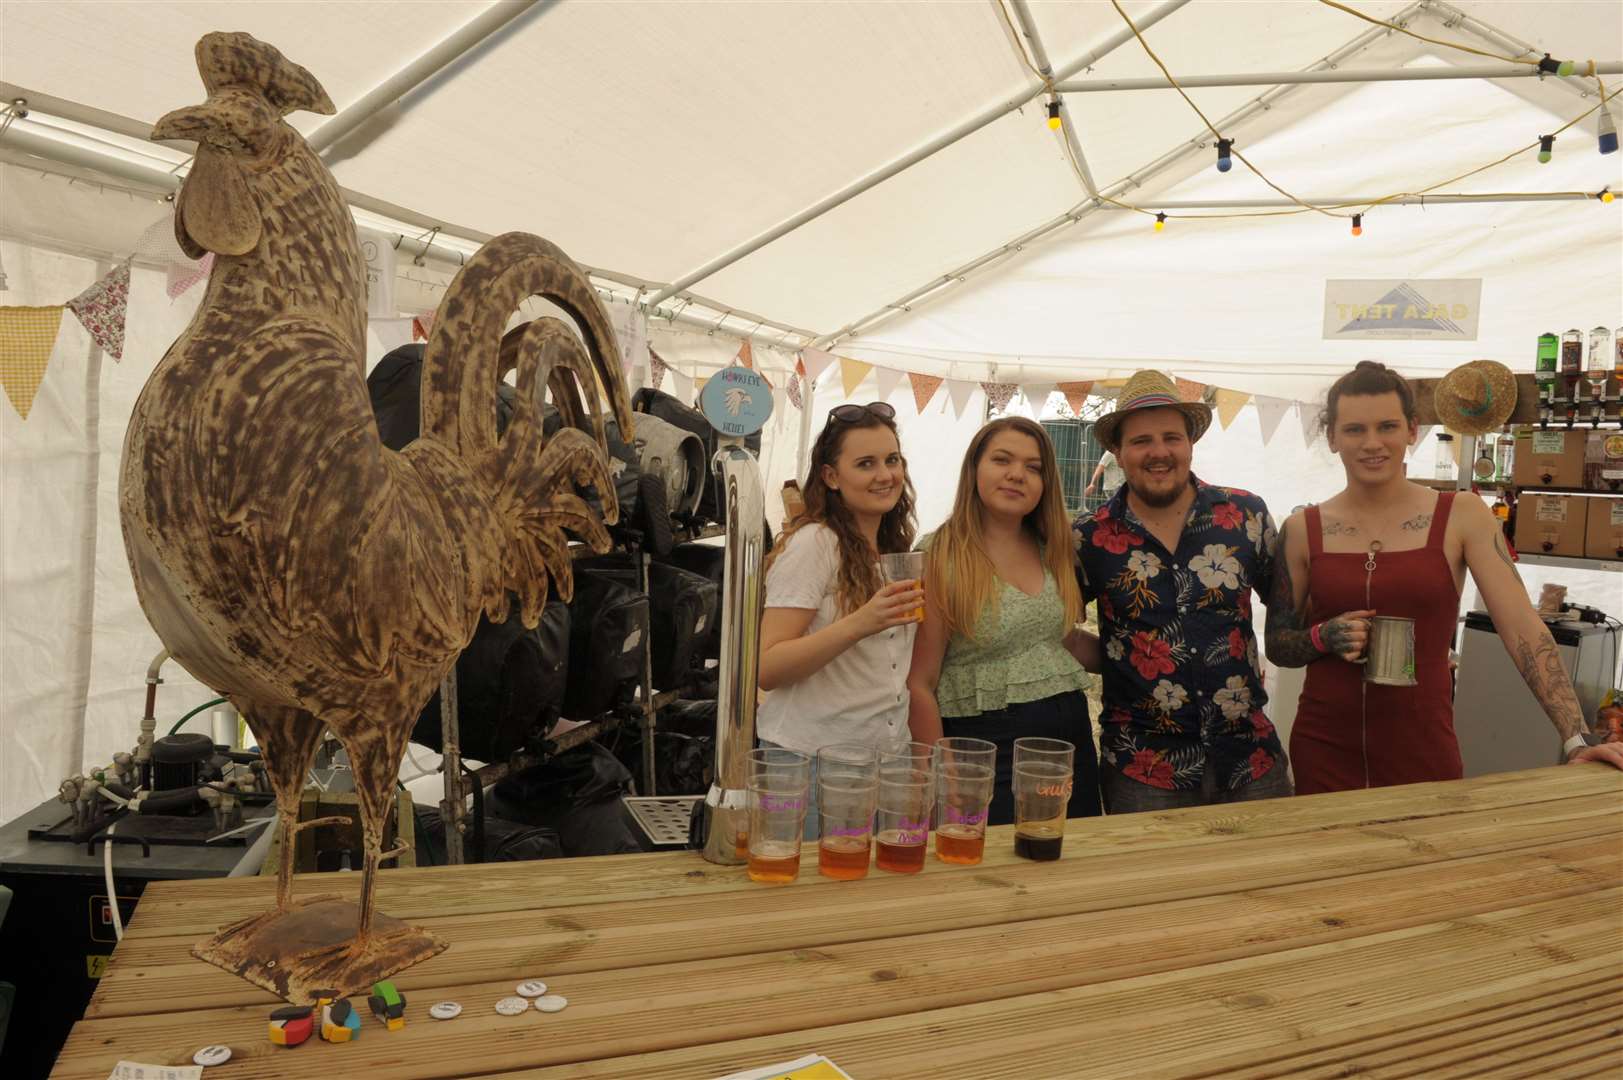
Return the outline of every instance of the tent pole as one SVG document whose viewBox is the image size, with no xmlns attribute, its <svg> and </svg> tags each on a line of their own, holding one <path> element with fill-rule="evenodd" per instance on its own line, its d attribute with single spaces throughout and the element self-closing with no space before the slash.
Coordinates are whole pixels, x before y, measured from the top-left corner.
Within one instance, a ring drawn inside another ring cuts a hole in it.
<svg viewBox="0 0 1623 1080">
<path fill-rule="evenodd" d="M 1053 73 L 1052 66 L 1035 25 L 1027 0 L 1011 0 L 1014 14 L 1020 30 L 1029 43 L 1036 66 L 1044 78 L 1052 79 Z M 1099 193 L 1070 116 L 1067 105 L 1063 98 L 1056 98 L 1061 118 L 1061 134 L 1066 141 L 1077 167 L 1079 178 L 1088 195 L 1095 196 Z"/>
<path fill-rule="evenodd" d="M 488 7 L 451 34 L 318 127 L 305 140 L 317 154 L 323 153 L 350 132 L 386 108 L 400 101 L 446 67 L 470 52 L 517 18 L 534 8 L 539 0 L 496 0 Z"/>
<path fill-rule="evenodd" d="M 1379 204 L 1383 206 L 1406 205 L 1435 206 L 1445 204 L 1580 201 L 1596 199 L 1595 193 L 1575 192 L 1529 192 L 1524 193 L 1444 194 L 1406 195 L 1395 197 L 1305 197 L 1302 201 L 1326 208 L 1346 208 Z M 1220 200 L 1161 200 L 1154 204 L 1154 209 L 1167 211 L 1288 208 L 1300 205 L 1292 200 L 1273 198 Z M 1119 210 L 1124 208 L 1106 204 L 1101 210 Z"/>
<path fill-rule="evenodd" d="M 1106 203 L 1096 197 L 962 266 L 931 279 L 929 283 L 813 342 L 815 348 L 825 349 L 898 314 L 912 310 L 913 305 L 950 282 L 959 281 L 993 263 L 1023 250 L 1025 246 L 1069 225 L 1079 222 Z M 1199 133 L 1103 191 L 1102 197 L 1117 198 L 1204 147 L 1210 138 L 1210 132 L 1203 127 Z M 1365 31 L 1305 70 L 1329 70 L 1396 31 L 1383 27 L 1375 27 Z M 1281 98 L 1296 91 L 1294 86 L 1279 86 L 1265 92 L 1217 122 L 1218 130 L 1226 130 L 1270 108 Z M 1388 20 L 1401 25 L 1423 13 L 1433 0 L 1417 0 Z"/>
<path fill-rule="evenodd" d="M 1254 86 L 1474 79 L 1482 80 L 1539 77 L 1541 73 L 1531 66 L 1499 64 L 1442 68 L 1355 69 L 1285 72 L 1265 72 L 1226 75 L 1180 76 L 1177 83 L 1184 88 Z M 1055 84 L 1055 90 L 1065 94 L 1172 89 L 1171 84 L 1159 77 L 1101 80 L 1073 80 Z M 1596 73 L 1602 75 L 1623 74 L 1623 60 L 1596 63 Z"/>
<path fill-rule="evenodd" d="M 656 304 L 739 261 L 756 251 L 912 166 L 1017 110 L 1044 92 L 1040 90 L 1035 93 L 1026 92 L 996 104 L 926 144 L 887 164 L 870 174 L 689 273 L 650 298 L 650 303 Z M 1076 60 L 1064 65 L 1055 72 L 1056 78 L 1070 78 L 1133 38 L 1132 30 L 1126 28 L 1113 32 L 1102 44 Z M 1185 5 L 1190 0 L 1164 0 L 1161 4 L 1143 15 L 1138 22 L 1140 30 L 1146 29 Z"/>
<path fill-rule="evenodd" d="M 1517 38 L 1481 20 L 1442 0 L 1428 0 L 1426 6 L 1429 13 L 1441 22 L 1445 28 L 1459 28 L 1489 44 L 1503 49 L 1517 57 L 1539 57 L 1543 51 L 1528 42 Z M 1587 98 L 1592 90 L 1581 84 L 1578 79 L 1557 77 L 1548 81 L 1571 92 Z"/>
</svg>

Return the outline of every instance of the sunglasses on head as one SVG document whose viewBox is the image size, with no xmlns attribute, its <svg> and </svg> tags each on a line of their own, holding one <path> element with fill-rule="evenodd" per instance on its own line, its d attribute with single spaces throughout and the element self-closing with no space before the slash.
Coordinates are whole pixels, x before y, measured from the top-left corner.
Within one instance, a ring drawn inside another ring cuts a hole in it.
<svg viewBox="0 0 1623 1080">
<path fill-rule="evenodd" d="M 877 401 L 866 405 L 844 404 L 835 407 L 828 412 L 828 422 L 839 421 L 845 423 L 859 423 L 865 416 L 870 415 L 886 420 L 894 419 L 895 409 L 885 402 Z"/>
</svg>

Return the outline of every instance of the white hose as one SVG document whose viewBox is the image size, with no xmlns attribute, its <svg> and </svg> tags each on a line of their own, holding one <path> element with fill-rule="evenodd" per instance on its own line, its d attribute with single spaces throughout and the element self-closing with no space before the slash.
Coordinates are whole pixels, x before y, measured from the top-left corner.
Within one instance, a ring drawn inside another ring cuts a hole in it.
<svg viewBox="0 0 1623 1080">
<path fill-rule="evenodd" d="M 112 868 L 112 850 L 114 845 L 111 839 L 117 823 L 115 822 L 106 828 L 104 846 L 104 875 L 107 892 L 107 899 L 117 941 L 121 943 L 124 932 L 115 889 Z"/>
<path fill-rule="evenodd" d="M 99 787 L 95 790 L 101 795 L 123 808 L 128 808 L 129 801 L 109 791 L 104 787 Z"/>
</svg>

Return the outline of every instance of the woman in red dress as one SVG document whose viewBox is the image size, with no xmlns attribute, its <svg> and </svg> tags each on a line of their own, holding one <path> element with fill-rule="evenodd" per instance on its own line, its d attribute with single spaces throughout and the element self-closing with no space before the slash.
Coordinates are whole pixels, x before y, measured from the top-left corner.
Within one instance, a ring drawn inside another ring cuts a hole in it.
<svg viewBox="0 0 1623 1080">
<path fill-rule="evenodd" d="M 1332 385 L 1323 419 L 1331 449 L 1342 458 L 1348 486 L 1329 501 L 1294 513 L 1279 533 L 1280 552 L 1265 632 L 1266 655 L 1275 665 L 1308 668 L 1289 746 L 1298 794 L 1461 778 L 1462 764 L 1453 725 L 1453 687 L 1449 659 L 1465 572 L 1469 568 L 1507 651 L 1562 739 L 1567 760 L 1602 760 L 1623 769 L 1623 746 L 1589 746 L 1581 710 L 1548 630 L 1535 612 L 1515 568 L 1498 522 L 1480 499 L 1414 485 L 1405 477 L 1405 453 L 1418 438 L 1413 392 L 1401 375 L 1367 360 Z M 1508 370 L 1480 361 L 1455 371 L 1436 390 L 1440 410 L 1445 400 L 1464 409 L 1446 417 L 1457 430 L 1491 430 L 1505 422 Z M 1415 621 L 1415 687 L 1368 684 L 1362 667 L 1372 615 L 1409 617 Z"/>
</svg>

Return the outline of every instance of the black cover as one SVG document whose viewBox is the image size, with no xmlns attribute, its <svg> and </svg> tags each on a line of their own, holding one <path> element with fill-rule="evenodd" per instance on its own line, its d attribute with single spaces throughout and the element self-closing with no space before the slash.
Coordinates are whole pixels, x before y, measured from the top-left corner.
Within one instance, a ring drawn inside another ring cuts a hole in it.
<svg viewBox="0 0 1623 1080">
<path fill-rule="evenodd" d="M 699 410 L 685 404 L 671 395 L 650 387 L 643 387 L 632 396 L 633 411 L 648 413 L 690 431 L 699 436 L 705 447 L 706 476 L 697 515 L 698 519 L 725 523 L 725 502 L 719 498 L 719 486 L 710 472 L 710 465 L 718 446 L 719 435 Z M 744 445 L 759 458 L 762 442 L 760 431 L 744 438 Z"/>
<path fill-rule="evenodd" d="M 701 659 L 719 659 L 720 645 L 719 592 L 723 582 L 725 551 L 721 544 L 686 543 L 673 546 L 669 553 L 658 560 L 709 579 L 718 589 L 718 617 L 711 621 L 703 636 L 701 647 Z"/>
<path fill-rule="evenodd" d="M 632 775 L 608 750 L 596 743 L 586 743 L 539 765 L 503 779 L 492 790 L 488 804 L 491 814 L 503 819 L 556 830 L 564 853 L 570 857 L 642 851 L 635 826 L 620 799 L 634 790 Z"/>
<path fill-rule="evenodd" d="M 619 705 L 628 704 L 641 679 L 649 634 L 649 600 L 640 590 L 637 572 L 622 555 L 577 560 L 574 569 L 575 595 L 570 607 L 572 621 L 569 660 L 569 675 L 563 713 L 573 720 L 590 720 Z"/>
<path fill-rule="evenodd" d="M 640 457 L 635 447 L 623 440 L 616 420 L 605 416 L 605 440 L 608 448 L 610 473 L 614 481 L 619 507 L 619 527 L 643 528 L 639 516 L 639 492 L 641 472 Z M 550 404 L 543 409 L 543 434 L 550 436 L 562 426 L 561 414 Z M 588 504 L 601 515 L 601 504 L 594 489 L 589 486 L 582 489 Z"/>
<path fill-rule="evenodd" d="M 692 669 L 703 667 L 706 637 L 719 622 L 719 586 L 708 578 L 667 564 L 655 562 L 649 568 L 649 590 L 653 685 L 658 689 L 672 689 L 686 684 Z"/>
<path fill-rule="evenodd" d="M 571 609 L 560 601 L 548 601 L 536 629 L 526 629 L 517 615 L 517 598 L 513 596 L 514 611 L 504 623 L 494 624 L 482 616 L 473 640 L 457 661 L 457 689 L 461 754 L 481 762 L 500 762 L 524 747 L 536 748 L 561 716 L 568 674 L 571 636 Z M 440 696 L 437 690 L 416 720 L 412 740 L 440 752 L 442 741 Z"/>
</svg>

